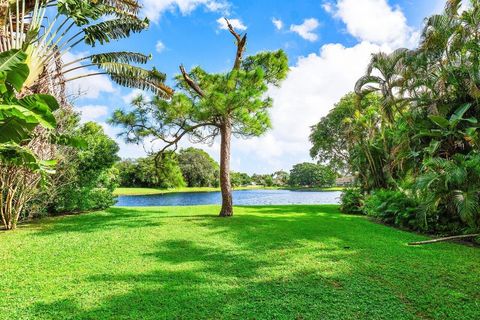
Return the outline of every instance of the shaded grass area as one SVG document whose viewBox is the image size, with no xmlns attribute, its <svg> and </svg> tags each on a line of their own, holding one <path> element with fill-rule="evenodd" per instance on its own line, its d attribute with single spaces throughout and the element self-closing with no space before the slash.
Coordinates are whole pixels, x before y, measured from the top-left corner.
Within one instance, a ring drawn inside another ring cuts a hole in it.
<svg viewBox="0 0 480 320">
<path fill-rule="evenodd" d="M 206 187 L 194 187 L 176 188 L 168 189 L 146 188 L 128 188 L 122 187 L 118 188 L 114 191 L 114 195 L 118 196 L 139 195 L 145 195 L 166 194 L 171 193 L 194 192 L 211 192 L 220 191 L 220 188 Z M 234 187 L 235 190 L 281 190 L 304 191 L 341 191 L 345 188 L 341 187 L 317 188 L 305 188 L 275 187 L 253 186 L 247 186 L 243 187 Z"/>
<path fill-rule="evenodd" d="M 0 279 L 0 319 L 298 319 L 480 319 L 480 249 L 447 243 L 418 247 L 408 247 L 406 242 L 425 239 L 424 237 L 375 224 L 362 217 L 341 215 L 336 206 L 294 206 L 236 207 L 236 216 L 230 219 L 217 218 L 218 206 L 200 206 L 196 207 L 114 208 L 98 213 L 49 219 L 23 226 L 18 231 L 0 233 L 0 265 L 2 272 Z"/>
</svg>

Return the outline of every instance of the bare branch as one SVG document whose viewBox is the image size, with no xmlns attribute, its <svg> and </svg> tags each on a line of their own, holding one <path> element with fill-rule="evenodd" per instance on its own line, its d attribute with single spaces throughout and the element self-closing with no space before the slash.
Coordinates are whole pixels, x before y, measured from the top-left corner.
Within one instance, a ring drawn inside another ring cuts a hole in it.
<svg viewBox="0 0 480 320">
<path fill-rule="evenodd" d="M 235 61 L 234 65 L 233 70 L 238 70 L 240 67 L 243 56 L 244 50 L 245 52 L 245 47 L 247 40 L 247 34 L 244 34 L 242 38 L 239 33 L 237 33 L 227 18 L 225 18 L 228 28 L 231 34 L 235 37 L 236 41 L 237 49 Z"/>
<path fill-rule="evenodd" d="M 186 71 L 183 65 L 180 65 L 180 70 L 184 79 L 187 83 L 199 96 L 204 97 L 204 93 L 203 91 L 197 83 L 191 78 L 190 77 Z"/>
<path fill-rule="evenodd" d="M 241 41 L 241 37 L 235 30 L 227 18 L 225 18 L 225 20 L 227 24 L 228 28 L 230 32 L 237 40 L 237 42 L 240 42 Z"/>
</svg>

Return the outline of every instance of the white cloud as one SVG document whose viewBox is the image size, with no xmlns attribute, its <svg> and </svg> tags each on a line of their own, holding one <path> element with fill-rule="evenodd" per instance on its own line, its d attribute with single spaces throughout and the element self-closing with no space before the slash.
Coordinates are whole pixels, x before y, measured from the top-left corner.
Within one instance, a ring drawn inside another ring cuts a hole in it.
<svg viewBox="0 0 480 320">
<path fill-rule="evenodd" d="M 216 12 L 228 12 L 230 5 L 226 0 L 144 0 L 143 3 L 144 8 L 143 9 L 144 14 L 150 19 L 157 23 L 161 16 L 165 11 L 169 11 L 174 12 L 178 9 L 182 15 L 187 15 L 202 5 L 206 10 Z"/>
<path fill-rule="evenodd" d="M 159 40 L 159 42 L 158 40 L 155 47 L 157 52 L 160 53 L 164 51 L 166 47 L 165 46 L 163 42 Z"/>
<path fill-rule="evenodd" d="M 108 108 L 107 106 L 99 105 L 85 105 L 87 106 L 77 107 L 74 109 L 81 114 L 81 120 L 82 124 L 84 122 L 95 121 L 102 117 L 106 116 L 108 113 Z"/>
<path fill-rule="evenodd" d="M 106 75 L 95 75 L 67 82 L 67 88 L 68 94 L 82 98 L 93 99 L 97 99 L 101 93 L 114 93 L 116 90 L 111 80 Z M 98 72 L 97 69 L 82 68 L 69 72 L 64 76 L 68 79 L 71 79 L 85 75 Z M 63 57 L 64 63 L 72 62 L 89 54 L 84 52 L 82 53 L 74 54 L 67 52 Z M 73 64 L 65 67 L 66 70 L 73 69 L 81 66 L 81 63 L 73 63 Z"/>
<path fill-rule="evenodd" d="M 361 41 L 367 41 L 377 44 L 388 44 L 394 47 L 413 47 L 418 41 L 419 37 L 419 33 L 409 26 L 408 26 L 406 17 L 399 7 L 394 8 L 389 5 L 386 0 L 339 0 L 336 5 L 334 15 L 339 18 L 344 22 L 349 33 Z"/>
<path fill-rule="evenodd" d="M 246 27 L 241 20 L 237 19 L 228 19 L 231 25 L 237 30 L 243 31 L 247 29 L 247 25 Z M 222 18 L 217 19 L 218 27 L 223 30 L 228 30 L 228 26 L 226 21 L 224 17 L 220 17 Z"/>
<path fill-rule="evenodd" d="M 291 25 L 289 30 L 296 33 L 306 40 L 311 41 L 315 41 L 318 39 L 318 35 L 314 32 L 319 26 L 320 25 L 317 19 L 313 18 L 309 18 L 311 19 L 305 19 L 303 23 L 299 25 Z"/>
<path fill-rule="evenodd" d="M 272 19 L 272 23 L 273 23 L 277 30 L 281 30 L 283 27 L 283 21 L 281 19 L 273 18 Z"/>
<path fill-rule="evenodd" d="M 323 9 L 328 13 L 333 13 L 334 9 L 333 5 L 331 4 L 333 3 L 328 2 L 324 2 L 322 5 Z"/>
</svg>

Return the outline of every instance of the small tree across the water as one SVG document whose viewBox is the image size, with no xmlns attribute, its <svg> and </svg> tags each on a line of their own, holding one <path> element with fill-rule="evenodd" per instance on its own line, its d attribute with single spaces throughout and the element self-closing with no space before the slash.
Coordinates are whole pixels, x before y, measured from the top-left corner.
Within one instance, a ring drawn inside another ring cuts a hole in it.
<svg viewBox="0 0 480 320">
<path fill-rule="evenodd" d="M 167 150 L 176 147 L 182 138 L 187 137 L 194 142 L 210 142 L 217 137 L 221 137 L 220 174 L 220 183 L 222 194 L 222 208 L 219 216 L 233 216 L 232 188 L 230 178 L 231 135 L 245 138 L 259 136 L 268 130 L 271 126 L 268 109 L 272 107 L 273 100 L 266 95 L 269 85 L 279 86 L 288 74 L 288 60 L 284 51 L 264 52 L 243 59 L 248 36 L 238 34 L 227 20 L 229 30 L 236 40 L 236 53 L 233 67 L 230 72 L 221 74 L 210 74 L 197 66 L 189 73 L 180 65 L 181 75 L 176 78 L 180 91 L 169 100 L 155 98 L 151 101 L 146 101 L 142 98 L 135 99 L 132 104 L 135 110 L 128 112 L 116 110 L 110 122 L 125 129 L 123 135 L 127 142 L 140 142 L 149 137 L 163 142 L 164 146 L 156 155 L 160 155 Z"/>
</svg>

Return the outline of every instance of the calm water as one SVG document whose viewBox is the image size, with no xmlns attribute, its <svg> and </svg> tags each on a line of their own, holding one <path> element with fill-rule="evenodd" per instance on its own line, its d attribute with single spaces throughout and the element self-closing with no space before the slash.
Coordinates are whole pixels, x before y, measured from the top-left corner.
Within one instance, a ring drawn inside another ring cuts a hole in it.
<svg viewBox="0 0 480 320">
<path fill-rule="evenodd" d="M 233 191 L 234 205 L 277 205 L 300 204 L 338 204 L 341 192 L 320 192 L 300 191 L 278 190 L 243 190 L 241 191 Z M 220 192 L 201 192 L 199 193 L 174 193 L 159 195 L 131 196 L 119 196 L 116 206 L 178 206 L 201 205 L 221 204 L 221 196 Z"/>
</svg>

